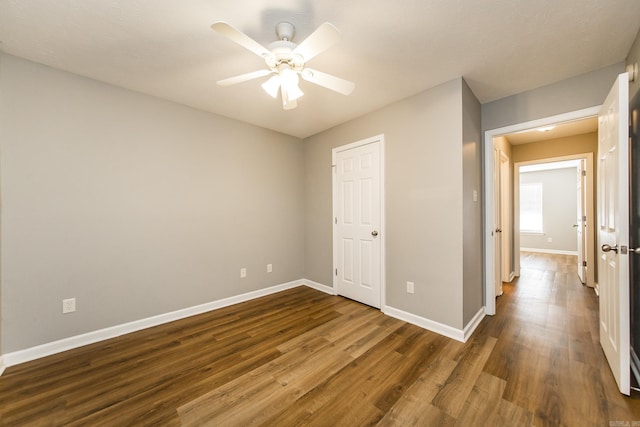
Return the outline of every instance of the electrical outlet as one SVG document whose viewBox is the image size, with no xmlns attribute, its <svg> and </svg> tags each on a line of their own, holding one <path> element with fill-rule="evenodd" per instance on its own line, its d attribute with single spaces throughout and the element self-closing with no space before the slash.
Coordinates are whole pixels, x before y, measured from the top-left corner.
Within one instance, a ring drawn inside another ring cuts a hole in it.
<svg viewBox="0 0 640 427">
<path fill-rule="evenodd" d="M 245 268 L 241 268 L 240 271 L 240 278 L 246 278 L 247 276 L 247 269 Z"/>
<path fill-rule="evenodd" d="M 77 311 L 76 310 L 76 300 L 75 298 L 71 298 L 69 299 L 63 299 L 62 302 L 62 314 L 66 314 Z"/>
<path fill-rule="evenodd" d="M 407 282 L 406 285 L 407 293 L 412 294 L 414 294 L 414 282 Z"/>
<path fill-rule="evenodd" d="M 273 267 L 272 264 L 267 264 L 267 272 L 270 273 L 273 271 Z"/>
</svg>

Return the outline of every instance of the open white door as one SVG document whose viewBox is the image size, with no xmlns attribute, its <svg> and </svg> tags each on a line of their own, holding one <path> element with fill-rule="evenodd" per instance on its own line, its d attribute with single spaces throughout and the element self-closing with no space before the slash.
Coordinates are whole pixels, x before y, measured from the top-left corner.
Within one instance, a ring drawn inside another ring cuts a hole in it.
<svg viewBox="0 0 640 427">
<path fill-rule="evenodd" d="M 629 260 L 628 256 L 629 234 L 629 224 L 628 93 L 628 74 L 624 73 L 619 76 L 601 108 L 599 116 L 598 144 L 598 233 L 600 249 L 599 254 L 599 296 L 600 342 L 621 393 L 630 395 L 630 328 L 629 305 Z"/>
<path fill-rule="evenodd" d="M 381 308 L 382 274 L 382 179 L 382 161 L 381 156 L 382 136 L 333 149 L 334 166 L 334 251 L 335 273 L 334 288 L 338 294 L 377 308 Z"/>
</svg>

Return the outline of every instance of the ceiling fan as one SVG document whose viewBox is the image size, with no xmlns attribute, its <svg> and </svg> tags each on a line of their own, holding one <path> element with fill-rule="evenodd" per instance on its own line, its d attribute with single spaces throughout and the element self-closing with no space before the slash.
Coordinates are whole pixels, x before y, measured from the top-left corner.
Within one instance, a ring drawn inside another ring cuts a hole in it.
<svg viewBox="0 0 640 427">
<path fill-rule="evenodd" d="M 226 22 L 217 22 L 210 26 L 214 30 L 264 59 L 268 68 L 224 79 L 216 83 L 221 86 L 228 86 L 265 76 L 272 75 L 272 77 L 262 84 L 263 89 L 275 99 L 280 91 L 284 110 L 297 108 L 297 99 L 301 97 L 303 93 L 299 86 L 299 75 L 304 80 L 332 90 L 345 95 L 349 95 L 355 87 L 354 83 L 307 67 L 307 62 L 339 41 L 341 35 L 335 26 L 327 22 L 319 26 L 314 32 L 298 45 L 292 41 L 296 29 L 290 22 L 282 22 L 276 25 L 276 33 L 279 39 L 265 47 Z"/>
</svg>

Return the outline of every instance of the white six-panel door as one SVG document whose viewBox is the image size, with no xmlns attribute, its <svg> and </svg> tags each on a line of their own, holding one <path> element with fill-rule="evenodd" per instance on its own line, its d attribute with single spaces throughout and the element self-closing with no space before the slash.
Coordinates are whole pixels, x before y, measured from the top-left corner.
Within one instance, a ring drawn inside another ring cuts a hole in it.
<svg viewBox="0 0 640 427">
<path fill-rule="evenodd" d="M 629 233 L 628 226 L 629 222 L 628 117 L 628 74 L 624 73 L 619 76 L 604 103 L 599 114 L 598 147 L 598 230 L 599 244 L 598 257 L 600 342 L 621 393 L 630 394 L 630 339 L 629 296 L 629 266 L 628 253 Z"/>
<path fill-rule="evenodd" d="M 334 150 L 334 251 L 335 268 L 334 285 L 338 294 L 377 308 L 381 308 L 381 283 L 382 279 L 381 250 L 381 144 L 380 139 L 365 140 L 361 146 L 357 143 Z"/>
</svg>

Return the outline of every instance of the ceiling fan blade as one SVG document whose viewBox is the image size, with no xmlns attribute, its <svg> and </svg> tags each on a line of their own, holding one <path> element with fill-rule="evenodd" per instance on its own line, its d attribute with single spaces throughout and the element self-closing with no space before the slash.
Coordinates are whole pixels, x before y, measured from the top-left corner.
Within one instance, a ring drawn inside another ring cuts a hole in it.
<svg viewBox="0 0 640 427">
<path fill-rule="evenodd" d="M 335 76 L 311 69 L 305 68 L 300 74 L 303 79 L 310 82 L 337 92 L 347 96 L 352 93 L 355 87 L 354 83 L 350 81 L 339 78 Z"/>
<path fill-rule="evenodd" d="M 225 22 L 216 22 L 210 26 L 213 30 L 221 34 L 259 56 L 265 58 L 272 56 L 271 52 L 263 46 L 245 34 L 229 24 Z"/>
<path fill-rule="evenodd" d="M 228 86 L 240 83 L 267 75 L 271 73 L 271 71 L 267 69 L 262 69 L 264 70 L 260 70 L 244 74 L 232 77 L 217 81 L 218 86 Z"/>
<path fill-rule="evenodd" d="M 301 55 L 305 62 L 306 62 L 324 51 L 339 41 L 341 37 L 341 34 L 337 28 L 328 22 L 325 22 L 295 48 L 293 54 Z"/>
</svg>

